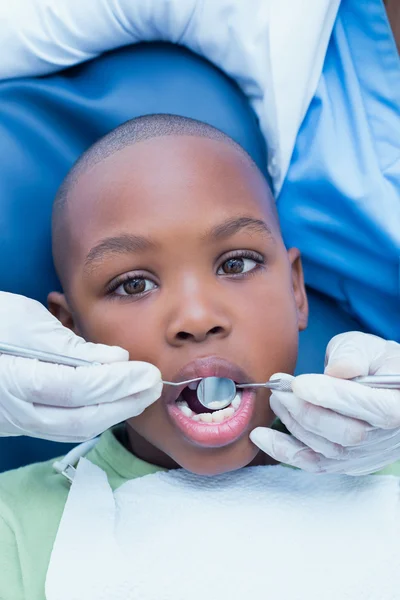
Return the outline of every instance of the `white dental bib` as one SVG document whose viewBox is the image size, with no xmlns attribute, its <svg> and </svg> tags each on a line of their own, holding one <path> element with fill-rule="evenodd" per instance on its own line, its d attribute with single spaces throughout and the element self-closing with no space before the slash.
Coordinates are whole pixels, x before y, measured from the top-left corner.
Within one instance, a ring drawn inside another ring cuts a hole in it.
<svg viewBox="0 0 400 600">
<path fill-rule="evenodd" d="M 153 474 L 129 481 L 113 492 L 103 470 L 81 457 L 68 497 L 51 556 L 46 582 L 46 600 L 281 600 L 398 600 L 400 585 L 400 520 L 399 479 L 392 476 L 354 478 L 340 475 L 318 476 L 280 466 L 253 467 L 211 478 L 197 476 L 181 470 Z"/>
</svg>

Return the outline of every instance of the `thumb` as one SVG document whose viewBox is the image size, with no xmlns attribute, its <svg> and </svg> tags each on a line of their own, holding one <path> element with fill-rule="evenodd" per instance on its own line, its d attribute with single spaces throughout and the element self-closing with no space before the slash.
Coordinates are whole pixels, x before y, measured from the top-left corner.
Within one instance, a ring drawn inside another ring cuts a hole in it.
<svg viewBox="0 0 400 600">
<path fill-rule="evenodd" d="M 376 336 L 359 332 L 347 332 L 336 336 L 329 342 L 326 353 L 324 374 L 334 377 L 348 379 L 369 374 L 371 365 L 376 358 L 382 351 L 385 344 L 384 340 Z"/>
<path fill-rule="evenodd" d="M 107 363 L 124 362 L 129 361 L 129 352 L 121 347 L 115 346 L 109 346 L 104 344 L 100 344 L 88 342 L 82 339 L 82 342 L 76 345 L 73 351 L 73 357 L 80 358 L 92 362 Z"/>
<path fill-rule="evenodd" d="M 57 342 L 57 352 L 71 357 L 78 358 L 92 362 L 107 363 L 124 362 L 129 360 L 129 352 L 121 347 L 95 343 L 85 341 L 83 338 L 77 335 L 69 329 L 61 325 L 55 332 L 58 338 Z"/>
</svg>

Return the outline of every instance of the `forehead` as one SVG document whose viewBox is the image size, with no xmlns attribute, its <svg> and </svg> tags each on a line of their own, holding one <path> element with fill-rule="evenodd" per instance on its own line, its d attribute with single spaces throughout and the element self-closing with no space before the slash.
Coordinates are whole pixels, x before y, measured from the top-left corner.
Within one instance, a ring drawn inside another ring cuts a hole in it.
<svg viewBox="0 0 400 600">
<path fill-rule="evenodd" d="M 166 136 L 143 141 L 126 147 L 86 170 L 78 179 L 70 192 L 67 208 L 68 229 L 73 241 L 73 248 L 81 256 L 102 237 L 113 235 L 122 231 L 129 232 L 133 229 L 143 235 L 150 234 L 164 236 L 169 229 L 174 235 L 180 226 L 186 229 L 212 225 L 219 219 L 242 213 L 251 213 L 274 224 L 274 213 L 269 189 L 261 173 L 239 149 L 223 141 L 191 136 Z"/>
</svg>

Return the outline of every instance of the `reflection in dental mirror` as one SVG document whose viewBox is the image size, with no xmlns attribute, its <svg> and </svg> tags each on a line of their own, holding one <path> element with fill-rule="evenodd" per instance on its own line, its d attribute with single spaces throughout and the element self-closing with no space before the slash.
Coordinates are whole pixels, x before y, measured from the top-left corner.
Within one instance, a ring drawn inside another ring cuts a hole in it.
<svg viewBox="0 0 400 600">
<path fill-rule="evenodd" d="M 234 398 L 236 394 L 236 386 L 234 381 L 228 378 L 220 377 L 209 377 L 201 379 L 197 388 L 197 397 L 201 404 L 207 408 L 213 410 L 220 410 L 228 406 Z"/>
</svg>

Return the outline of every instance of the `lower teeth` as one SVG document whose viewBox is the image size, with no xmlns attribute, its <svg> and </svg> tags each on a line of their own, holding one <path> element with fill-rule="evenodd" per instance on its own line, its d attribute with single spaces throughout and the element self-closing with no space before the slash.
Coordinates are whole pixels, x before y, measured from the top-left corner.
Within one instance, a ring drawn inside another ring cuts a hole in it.
<svg viewBox="0 0 400 600">
<path fill-rule="evenodd" d="M 238 392 L 229 406 L 221 410 L 218 410 L 212 413 L 203 413 L 197 414 L 191 410 L 186 401 L 179 398 L 176 403 L 180 410 L 186 417 L 191 418 L 195 421 L 200 421 L 204 423 L 221 423 L 231 417 L 232 417 L 239 407 L 241 403 L 241 398 L 242 392 Z"/>
</svg>

